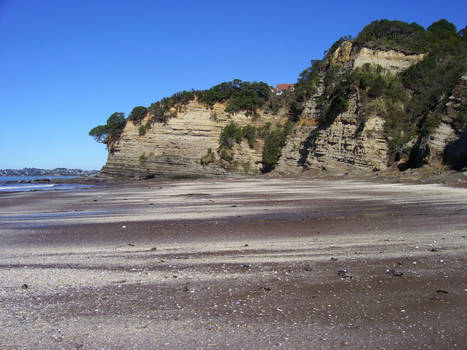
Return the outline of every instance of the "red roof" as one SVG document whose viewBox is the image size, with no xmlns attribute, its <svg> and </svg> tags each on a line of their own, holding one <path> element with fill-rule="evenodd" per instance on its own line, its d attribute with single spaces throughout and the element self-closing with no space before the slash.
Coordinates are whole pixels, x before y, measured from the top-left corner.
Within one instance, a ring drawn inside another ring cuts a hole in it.
<svg viewBox="0 0 467 350">
<path fill-rule="evenodd" d="M 276 88 L 277 90 L 278 91 L 293 90 L 295 84 L 277 84 Z"/>
</svg>

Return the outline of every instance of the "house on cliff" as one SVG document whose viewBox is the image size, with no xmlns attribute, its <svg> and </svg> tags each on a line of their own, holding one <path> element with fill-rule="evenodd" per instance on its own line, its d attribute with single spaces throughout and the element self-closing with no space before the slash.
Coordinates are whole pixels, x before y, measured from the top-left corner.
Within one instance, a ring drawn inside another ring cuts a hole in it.
<svg viewBox="0 0 467 350">
<path fill-rule="evenodd" d="M 293 91 L 294 89 L 295 84 L 277 84 L 275 88 L 273 88 L 273 92 L 277 95 L 281 95 L 284 91 Z"/>
</svg>

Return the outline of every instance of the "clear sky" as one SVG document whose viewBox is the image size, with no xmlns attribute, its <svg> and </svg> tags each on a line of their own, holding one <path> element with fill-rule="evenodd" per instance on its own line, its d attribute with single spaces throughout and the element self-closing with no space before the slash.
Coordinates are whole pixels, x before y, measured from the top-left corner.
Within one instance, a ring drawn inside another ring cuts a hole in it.
<svg viewBox="0 0 467 350">
<path fill-rule="evenodd" d="M 320 59 L 333 42 L 345 35 L 355 36 L 367 24 L 376 19 L 395 19 L 417 23 L 425 27 L 442 18 L 454 23 L 460 31 L 467 23 L 467 0 L 438 1 L 424 0 L 359 1 L 231 0 L 160 1 L 156 0 L 0 0 L 0 168 L 20 168 L 27 167 L 50 168 L 60 167 L 98 169 L 104 165 L 107 155 L 106 146 L 97 143 L 87 134 L 92 127 L 104 123 L 113 112 L 129 113 L 134 106 L 149 104 L 183 89 L 202 89 L 232 79 L 264 81 L 272 85 L 295 82 L 299 73 L 309 65 L 311 59 Z"/>
</svg>

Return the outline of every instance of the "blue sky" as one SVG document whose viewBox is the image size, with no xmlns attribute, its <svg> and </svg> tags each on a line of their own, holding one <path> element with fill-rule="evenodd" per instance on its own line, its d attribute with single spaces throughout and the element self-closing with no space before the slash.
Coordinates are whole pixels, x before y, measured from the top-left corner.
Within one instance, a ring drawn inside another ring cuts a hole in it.
<svg viewBox="0 0 467 350">
<path fill-rule="evenodd" d="M 308 66 L 311 59 L 320 59 L 333 42 L 345 35 L 357 35 L 362 28 L 373 20 L 386 18 L 418 23 L 426 27 L 443 17 L 453 22 L 459 30 L 466 25 L 467 9 L 466 1 L 316 1 L 273 0 L 225 1 L 173 1 L 141 0 L 126 1 L 48 0 L 0 0 L 0 168 L 38 167 L 43 168 L 67 167 L 71 168 L 100 169 L 105 163 L 107 155 L 106 146 L 97 143 L 87 134 L 92 127 L 104 123 L 113 112 L 129 113 L 134 106 L 149 104 L 183 89 L 204 89 L 221 82 L 235 79 L 264 81 L 271 84 L 295 82 L 300 72 Z"/>
</svg>

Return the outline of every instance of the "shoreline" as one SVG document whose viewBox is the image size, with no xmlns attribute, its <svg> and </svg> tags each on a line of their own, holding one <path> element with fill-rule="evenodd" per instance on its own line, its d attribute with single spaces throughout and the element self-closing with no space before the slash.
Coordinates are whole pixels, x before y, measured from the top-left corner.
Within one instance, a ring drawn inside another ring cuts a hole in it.
<svg viewBox="0 0 467 350">
<path fill-rule="evenodd" d="M 255 176 L 249 175 L 238 175 L 186 177 L 155 177 L 144 179 L 140 178 L 118 177 L 112 177 L 104 175 L 100 173 L 91 176 L 63 177 L 58 177 L 50 178 L 46 176 L 36 179 L 6 181 L 5 184 L 49 184 L 66 185 L 64 184 L 88 185 L 93 187 L 100 186 L 110 187 L 117 186 L 142 186 L 163 183 L 173 183 L 189 181 L 193 182 L 206 180 L 219 181 L 239 181 L 253 179 L 259 179 L 263 180 L 276 179 L 319 180 L 342 181 L 365 181 L 382 184 L 436 184 L 462 188 L 467 188 L 467 171 L 448 170 L 444 168 L 437 169 L 430 167 L 421 167 L 423 168 L 409 169 L 402 171 L 392 168 L 377 172 L 370 172 L 366 170 L 361 170 L 355 169 L 351 171 L 347 171 L 335 169 L 329 171 L 316 169 L 307 170 L 295 175 L 278 173 L 259 174 Z M 16 191 L 0 191 L 0 195 L 5 192 L 21 192 L 21 190 Z"/>
</svg>

